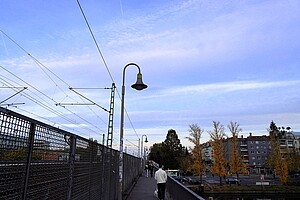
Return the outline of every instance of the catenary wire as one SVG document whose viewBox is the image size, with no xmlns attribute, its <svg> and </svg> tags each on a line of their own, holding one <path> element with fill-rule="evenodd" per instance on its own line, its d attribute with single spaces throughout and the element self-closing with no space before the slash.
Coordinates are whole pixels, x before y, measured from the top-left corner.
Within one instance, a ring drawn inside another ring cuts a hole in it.
<svg viewBox="0 0 300 200">
<path fill-rule="evenodd" d="M 53 75 L 58 79 L 68 86 L 70 89 L 70 85 L 68 84 L 62 79 L 53 72 L 50 70 L 42 63 L 33 56 L 19 44 L 7 34 L 4 31 L 0 30 L 2 34 L 3 37 L 3 35 L 5 36 L 16 45 L 23 51 L 32 59 L 34 60 L 34 61 L 37 65 L 48 77 L 55 85 L 57 87 L 61 90 L 60 91 L 66 95 L 66 97 L 68 96 L 64 91 L 49 75 L 44 69 L 45 69 Z M 94 113 L 95 116 L 100 119 L 103 123 L 107 125 L 102 118 L 98 115 L 88 106 L 89 110 Z M 75 114 L 75 115 L 81 119 L 82 119 L 87 122 L 86 120 L 85 120 L 79 116 Z M 82 97 L 78 97 L 82 100 L 83 103 L 84 101 Z M 68 109 L 64 107 L 67 110 L 74 114 L 74 113 L 69 110 Z M 91 123 L 88 122 L 90 125 Z M 44 94 L 44 95 L 48 96 L 45 94 Z M 54 101 L 52 98 L 51 99 Z M 87 99 L 86 97 L 85 99 Z"/>
<path fill-rule="evenodd" d="M 44 101 L 40 101 L 40 98 L 37 99 L 26 93 L 23 93 L 23 95 L 33 102 L 41 106 L 47 110 L 53 113 L 74 124 L 77 124 L 77 122 L 64 116 L 64 114 L 60 112 L 57 111 L 44 103 Z M 56 101 L 30 84 L 6 69 L 2 66 L 0 66 L 0 67 L 13 76 L 24 83 L 28 85 L 36 91 L 55 103 L 57 103 Z M 63 109 L 65 109 L 82 120 L 86 122 L 95 128 L 103 132 L 105 132 L 91 123 L 86 120 L 77 114 L 66 108 Z M 94 131 L 85 127 L 84 128 L 93 132 L 98 133 Z M 31 91 L 29 87 L 28 91 Z"/>
<path fill-rule="evenodd" d="M 115 82 L 111 73 L 103 55 L 96 39 L 90 25 L 80 3 L 79 0 L 77 0 L 77 3 L 83 16 L 90 33 L 92 37 L 98 51 L 103 62 L 110 77 L 113 83 L 114 82 Z M 134 127 L 132 122 L 126 109 L 127 108 L 124 108 L 126 115 L 136 135 L 139 139 L 139 137 Z M 119 99 L 121 99 L 120 93 L 119 92 L 117 88 L 116 89 Z"/>
<path fill-rule="evenodd" d="M 42 63 L 33 56 L 24 48 L 19 44 L 12 38 L 7 34 L 4 31 L 0 30 L 2 34 L 6 36 L 6 37 L 16 45 L 23 51 L 32 59 L 34 60 L 34 61 L 37 65 L 48 77 L 60 90 L 62 92 L 67 96 L 68 96 L 61 87 L 57 84 L 55 82 L 48 74 L 44 69 L 45 69 L 49 72 L 66 85 L 69 87 L 67 88 L 71 88 L 71 86 L 58 76 Z M 89 110 L 95 114 L 103 123 L 105 121 L 98 115 L 88 106 Z M 84 102 L 82 98 L 79 98 L 83 101 L 81 102 Z"/>
</svg>

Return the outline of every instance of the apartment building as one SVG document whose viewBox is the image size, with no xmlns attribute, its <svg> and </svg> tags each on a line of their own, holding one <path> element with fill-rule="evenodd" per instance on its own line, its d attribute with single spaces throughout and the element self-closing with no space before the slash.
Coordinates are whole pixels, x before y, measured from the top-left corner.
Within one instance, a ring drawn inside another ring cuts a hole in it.
<svg viewBox="0 0 300 200">
<path fill-rule="evenodd" d="M 287 154 L 285 153 L 293 152 L 300 153 L 299 149 L 300 145 L 300 134 L 299 136 L 298 132 L 285 132 L 283 136 L 280 140 L 280 150 L 282 154 Z"/>
<path fill-rule="evenodd" d="M 238 139 L 239 147 L 239 152 L 243 161 L 246 165 L 249 173 L 253 174 L 270 173 L 267 165 L 267 161 L 272 149 L 270 137 L 265 135 L 259 136 L 254 136 L 251 132 L 246 138 L 242 136 Z M 287 153 L 292 151 L 296 152 L 300 154 L 300 132 L 286 132 L 280 140 L 281 153 Z M 213 160 L 213 150 L 209 142 L 203 143 L 203 158 L 208 165 L 208 168 L 212 164 Z M 224 139 L 225 157 L 230 162 L 230 157 L 232 146 L 232 138 Z M 229 167 L 227 166 L 227 167 L 229 171 Z"/>
<path fill-rule="evenodd" d="M 271 144 L 270 137 L 265 135 L 261 136 L 253 136 L 251 132 L 247 138 L 248 151 L 249 165 L 248 169 L 250 173 L 258 174 L 265 173 L 269 173 L 267 165 L 267 159 L 271 152 Z"/>
</svg>

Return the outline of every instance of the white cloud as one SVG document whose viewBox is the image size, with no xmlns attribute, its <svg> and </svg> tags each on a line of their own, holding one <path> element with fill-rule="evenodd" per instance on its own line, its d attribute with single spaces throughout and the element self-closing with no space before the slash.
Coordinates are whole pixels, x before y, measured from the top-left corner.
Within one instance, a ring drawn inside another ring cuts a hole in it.
<svg viewBox="0 0 300 200">
<path fill-rule="evenodd" d="M 138 133 L 153 134 L 154 139 L 163 140 L 168 129 L 174 127 L 183 138 L 187 132 L 187 126 L 191 123 L 199 123 L 209 130 L 212 120 L 220 120 L 226 123 L 234 118 L 242 124 L 246 124 L 246 130 L 262 130 L 271 118 L 286 123 L 291 122 L 298 128 L 299 95 L 298 64 L 298 57 L 293 57 L 298 51 L 299 19 L 299 1 L 258 1 L 254 2 L 244 1 L 215 1 L 196 1 L 168 2 L 160 2 L 160 5 L 153 5 L 145 10 L 139 10 L 134 6 L 129 8 L 134 10 L 126 10 L 127 16 L 119 19 L 115 15 L 92 24 L 95 35 L 104 56 L 115 79 L 120 82 L 122 68 L 129 61 L 140 63 L 146 83 L 149 81 L 149 88 L 140 95 L 126 90 L 126 106 Z M 101 59 L 85 26 L 72 21 L 77 27 L 57 28 L 56 24 L 48 24 L 40 34 L 30 27 L 30 18 L 26 27 L 31 34 L 17 38 L 28 49 L 41 55 L 33 55 L 70 85 L 75 86 L 107 86 L 111 83 Z M 20 53 L 14 45 L 8 42 L 1 46 L 5 55 L 1 56 L 1 64 L 46 94 L 55 101 L 45 100 L 38 95 L 34 96 L 53 107 L 54 102 L 81 102 L 80 98 L 69 91 L 66 85 L 51 75 L 52 81 L 42 71 L 30 57 Z M 106 113 L 102 115 L 98 109 L 92 108 L 93 111 L 82 108 L 67 108 L 102 128 L 105 123 L 97 121 L 99 116 L 106 120 Z M 86 96 L 106 107 L 109 94 L 96 91 L 81 91 Z M 48 113 L 36 105 L 31 108 L 28 102 L 25 107 L 36 114 L 56 120 L 55 113 Z M 76 121 L 70 128 L 92 126 L 63 109 L 55 108 Z M 119 115 L 119 99 L 116 94 L 115 130 L 117 131 Z M 135 74 L 127 73 L 128 83 L 135 79 Z M 72 123 L 58 118 L 58 123 L 66 125 Z M 136 137 L 135 133 L 131 131 L 129 123 L 126 132 Z M 87 12 L 90 20 L 99 16 Z M 293 77 L 282 75 L 283 72 L 289 72 Z M 15 21 L 7 17 L 8 21 L 13 25 Z M 62 20 L 61 24 L 70 23 Z"/>
<path fill-rule="evenodd" d="M 243 81 L 231 82 L 217 83 L 209 84 L 191 85 L 178 87 L 174 87 L 169 89 L 165 89 L 159 92 L 160 96 L 185 95 L 197 93 L 221 93 L 238 91 L 245 90 L 263 89 L 268 88 L 278 88 L 283 87 L 296 86 L 300 84 L 300 81 L 296 80 L 294 81 L 275 81 L 271 82 L 259 81 Z"/>
</svg>

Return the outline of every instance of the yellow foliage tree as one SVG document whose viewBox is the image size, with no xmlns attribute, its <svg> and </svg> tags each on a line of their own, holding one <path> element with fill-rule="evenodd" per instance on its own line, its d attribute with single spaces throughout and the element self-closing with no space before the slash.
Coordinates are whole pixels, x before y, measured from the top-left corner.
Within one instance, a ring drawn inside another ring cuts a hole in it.
<svg viewBox="0 0 300 200">
<path fill-rule="evenodd" d="M 239 134 L 242 130 L 243 129 L 239 128 L 239 124 L 236 122 L 230 122 L 230 125 L 229 123 L 228 127 L 232 135 L 231 143 L 230 162 L 229 164 L 230 168 L 230 172 L 237 175 L 237 178 L 239 178 L 239 174 L 246 173 L 247 173 L 246 165 L 247 164 L 243 163 L 241 156 L 239 152 L 239 147 L 238 138 Z"/>
<path fill-rule="evenodd" d="M 288 179 L 288 163 L 286 159 L 287 158 L 284 158 L 281 152 L 280 147 L 279 138 L 281 138 L 282 133 L 278 130 L 274 122 L 272 121 L 270 125 L 270 131 L 269 129 L 271 143 L 272 149 L 272 153 L 270 156 L 269 161 L 269 165 L 270 165 L 275 169 L 276 173 L 280 175 L 280 181 L 282 184 L 286 184 Z"/>
<path fill-rule="evenodd" d="M 202 183 L 202 176 L 205 172 L 206 167 L 202 157 L 202 151 L 201 138 L 203 131 L 197 124 L 191 124 L 193 125 L 189 125 L 189 127 L 190 137 L 186 137 L 188 140 L 194 144 L 194 148 L 192 149 L 191 156 L 191 165 L 189 169 L 190 170 L 192 171 L 194 175 L 198 175 L 200 176 L 200 180 Z"/>
<path fill-rule="evenodd" d="M 281 159 L 277 159 L 276 166 L 276 172 L 280 175 L 279 179 L 282 184 L 286 184 L 288 180 L 288 165 L 286 160 Z"/>
<path fill-rule="evenodd" d="M 223 141 L 225 139 L 224 126 L 220 124 L 220 122 L 213 121 L 213 126 L 214 126 L 213 130 L 208 132 L 210 136 L 211 140 L 211 143 L 213 151 L 213 163 L 212 168 L 211 168 L 213 173 L 220 177 L 220 185 L 222 185 L 222 177 L 226 175 L 226 164 L 227 164 L 225 156 L 225 151 Z"/>
</svg>

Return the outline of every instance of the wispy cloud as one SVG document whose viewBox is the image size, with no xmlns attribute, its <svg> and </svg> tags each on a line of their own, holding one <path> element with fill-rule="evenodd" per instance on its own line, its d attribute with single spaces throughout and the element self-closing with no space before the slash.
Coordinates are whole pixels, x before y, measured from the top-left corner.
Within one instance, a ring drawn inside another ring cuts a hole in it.
<svg viewBox="0 0 300 200">
<path fill-rule="evenodd" d="M 86 13 L 106 61 L 119 89 L 122 76 L 122 70 L 125 64 L 132 61 L 141 65 L 144 81 L 150 87 L 138 94 L 129 88 L 129 84 L 137 78 L 133 68 L 126 76 L 126 108 L 138 133 L 146 133 L 163 140 L 168 129 L 175 128 L 179 134 L 187 132 L 188 124 L 197 123 L 206 129 L 210 128 L 212 120 L 219 120 L 223 123 L 227 123 L 231 120 L 238 121 L 247 130 L 264 130 L 270 119 L 282 120 L 282 124 L 292 122 L 291 126 L 300 127 L 296 120 L 299 115 L 299 47 L 298 41 L 300 17 L 299 12 L 300 2 L 296 0 L 252 1 L 208 1 L 202 0 L 146 2 L 137 5 L 122 1 L 123 12 L 122 16 L 112 12 L 116 10 L 116 2 L 105 2 L 106 9 L 99 13 L 94 9 L 103 8 L 103 1 L 92 2 L 86 7 Z M 67 1 L 50 7 L 46 12 L 47 4 L 32 3 L 29 7 L 26 3 L 17 7 L 7 1 L 7 5 L 15 15 L 0 11 L 0 16 L 5 16 L 4 28 L 12 38 L 19 42 L 29 52 L 61 78 L 73 87 L 105 87 L 110 86 L 111 81 L 80 13 L 74 17 L 74 8 Z M 106 130 L 107 113 L 97 108 L 77 107 L 68 108 L 72 113 L 54 105 L 55 102 L 84 102 L 78 96 L 74 95 L 63 82 L 50 73 L 45 74 L 34 61 L 2 35 L 0 49 L 4 53 L 0 55 L 1 65 L 43 92 L 49 99 L 29 88 L 30 94 L 76 122 L 68 128 L 90 128 L 96 123 L 101 129 Z M 35 103 L 18 96 L 18 101 L 26 102 L 24 108 L 43 117 L 47 117 L 59 124 L 67 125 L 73 122 L 59 118 L 55 113 L 49 113 Z M 80 91 L 85 96 L 107 108 L 110 94 L 98 91 Z M 115 130 L 118 132 L 120 101 L 116 94 L 115 109 Z M 130 121 L 126 119 L 126 133 L 136 139 L 136 134 L 131 128 Z M 15 85 L 27 85 L 3 73 L 1 75 Z M 85 121 L 72 114 L 77 114 L 90 122 Z M 1 92 L 3 99 L 10 93 Z M 37 16 L 32 16 L 32 9 Z M 59 12 L 61 8 L 67 12 Z"/>
<path fill-rule="evenodd" d="M 198 69 L 205 64 L 228 62 L 234 60 L 239 60 L 254 54 L 264 54 L 273 51 L 272 49 L 287 46 L 288 41 L 280 40 L 284 36 L 293 32 L 293 30 L 283 30 L 280 26 L 294 23 L 294 17 L 287 14 L 288 10 L 282 11 L 282 8 L 288 8 L 292 5 L 297 3 L 287 3 L 280 1 L 258 4 L 247 5 L 239 4 L 231 8 L 233 12 L 222 10 L 212 11 L 204 9 L 212 9 L 213 5 L 206 8 L 207 4 L 202 5 L 201 1 L 195 2 L 191 1 L 194 6 L 201 9 L 201 12 L 186 6 L 178 5 L 179 8 L 174 7 L 162 12 L 158 11 L 151 15 L 133 19 L 112 25 L 110 33 L 111 38 L 108 43 L 107 49 L 113 49 L 117 59 L 110 58 L 113 60 L 123 59 L 138 59 L 139 61 L 150 60 L 158 60 L 162 63 L 171 63 L 173 59 L 177 64 L 171 66 L 181 68 L 185 62 L 185 68 L 195 68 L 195 66 L 188 63 L 197 63 Z M 206 20 L 202 20 L 203 16 L 203 12 L 219 12 L 217 17 L 211 17 Z M 173 20 L 165 12 L 175 16 Z M 181 19 L 176 18 L 184 12 Z M 176 21 L 177 26 L 170 26 Z M 296 13 L 296 9 L 291 11 Z M 297 35 L 293 35 L 295 40 Z M 214 5 L 217 7 L 223 7 L 222 6 Z"/>
<path fill-rule="evenodd" d="M 206 84 L 192 85 L 180 87 L 176 87 L 169 89 L 162 90 L 160 94 L 168 96 L 171 95 L 187 95 L 193 93 L 216 93 L 216 92 L 220 93 L 224 93 L 237 91 L 248 90 L 260 89 L 271 88 L 281 88 L 300 85 L 300 80 L 296 80 L 292 81 L 275 81 L 271 82 L 257 81 L 244 81 L 228 82 L 220 83 Z"/>
</svg>

